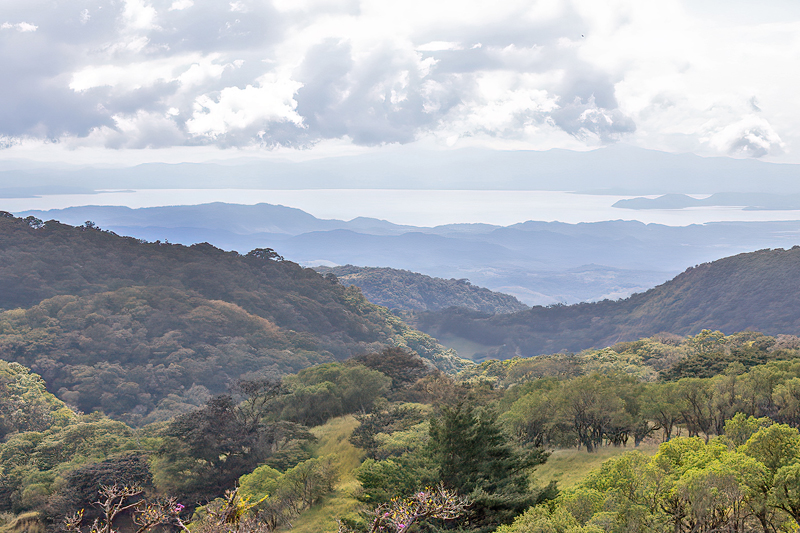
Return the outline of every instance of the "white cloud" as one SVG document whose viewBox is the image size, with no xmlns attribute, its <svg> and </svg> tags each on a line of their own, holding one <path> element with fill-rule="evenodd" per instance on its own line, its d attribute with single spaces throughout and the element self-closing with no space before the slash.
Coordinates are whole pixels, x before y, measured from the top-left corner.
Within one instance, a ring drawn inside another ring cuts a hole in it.
<svg viewBox="0 0 800 533">
<path fill-rule="evenodd" d="M 177 81 L 184 87 L 198 85 L 210 78 L 219 78 L 226 68 L 234 68 L 232 64 L 227 65 L 216 63 L 220 55 L 215 53 L 205 57 L 195 54 L 122 65 L 107 64 L 89 67 L 75 73 L 68 87 L 79 92 L 99 87 L 118 87 L 123 90 L 129 91 L 151 86 L 159 82 L 167 83 Z"/>
<path fill-rule="evenodd" d="M 293 97 L 302 84 L 284 78 L 280 79 L 273 75 L 266 75 L 259 79 L 257 85 L 248 85 L 243 89 L 236 87 L 228 87 L 222 90 L 216 98 L 209 95 L 201 95 L 195 101 L 193 114 L 186 124 L 187 131 L 192 135 L 216 138 L 235 131 L 256 127 L 260 129 L 267 122 L 287 122 L 302 127 L 303 118 L 296 111 L 297 103 Z"/>
<path fill-rule="evenodd" d="M 125 5 L 122 16 L 126 29 L 135 31 L 140 30 L 150 30 L 157 27 L 156 22 L 157 12 L 153 6 L 149 5 L 142 0 L 125 0 Z"/>
<path fill-rule="evenodd" d="M 193 0 L 176 0 L 170 5 L 169 11 L 178 11 L 186 9 L 193 6 L 194 4 Z"/>
<path fill-rule="evenodd" d="M 715 149 L 730 155 L 752 157 L 761 157 L 771 154 L 782 153 L 785 144 L 767 120 L 755 115 L 746 115 L 736 122 L 715 130 L 707 137 L 703 138 Z"/>
<path fill-rule="evenodd" d="M 13 29 L 21 33 L 25 33 L 34 32 L 38 30 L 38 26 L 27 22 L 12 23 L 6 22 L 0 25 L 0 29 L 6 30 L 7 29 Z"/>
</svg>

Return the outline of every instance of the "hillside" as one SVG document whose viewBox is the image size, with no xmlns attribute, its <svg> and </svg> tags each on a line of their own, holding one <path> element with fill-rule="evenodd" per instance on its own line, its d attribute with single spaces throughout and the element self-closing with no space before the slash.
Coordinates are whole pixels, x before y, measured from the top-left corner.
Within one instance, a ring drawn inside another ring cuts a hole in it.
<svg viewBox="0 0 800 533">
<path fill-rule="evenodd" d="M 409 347 L 445 371 L 457 370 L 464 362 L 429 337 L 410 328 L 385 309 L 369 303 L 356 287 L 347 287 L 282 258 L 270 250 L 255 250 L 245 256 L 203 244 L 191 246 L 144 242 L 89 227 L 74 227 L 51 221 L 24 220 L 8 215 L 0 217 L 0 309 L 0 359 L 23 363 L 44 377 L 51 392 L 83 411 L 101 410 L 132 422 L 164 419 L 202 404 L 210 394 L 219 394 L 238 379 L 275 378 L 313 364 L 334 361 L 396 345 Z"/>
<path fill-rule="evenodd" d="M 323 274 L 333 273 L 341 284 L 358 286 L 369 301 L 393 309 L 408 310 L 435 311 L 453 307 L 459 307 L 492 314 L 499 314 L 525 310 L 529 308 L 512 296 L 491 291 L 485 288 L 475 286 L 465 279 L 449 279 L 436 278 L 405 270 L 389 268 L 365 267 L 347 265 L 334 267 L 316 267 L 317 271 Z"/>
<path fill-rule="evenodd" d="M 485 350 L 475 356 L 505 358 L 517 355 L 527 356 L 564 351 L 577 351 L 592 347 L 601 347 L 665 332 L 681 335 L 695 334 L 704 329 L 720 330 L 727 333 L 745 330 L 753 330 L 771 334 L 800 334 L 800 308 L 797 303 L 800 292 L 800 245 L 787 250 L 773 249 L 741 254 L 691 268 L 670 281 L 645 292 L 623 300 L 580 304 L 567 306 L 537 307 L 513 314 L 492 316 L 471 311 L 455 309 L 417 314 L 414 323 L 420 329 L 438 337 L 459 337 L 484 346 Z"/>
</svg>

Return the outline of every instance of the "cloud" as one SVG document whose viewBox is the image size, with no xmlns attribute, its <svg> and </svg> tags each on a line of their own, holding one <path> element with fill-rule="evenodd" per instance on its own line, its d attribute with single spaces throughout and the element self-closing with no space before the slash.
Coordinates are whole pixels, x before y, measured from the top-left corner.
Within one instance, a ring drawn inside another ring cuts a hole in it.
<svg viewBox="0 0 800 533">
<path fill-rule="evenodd" d="M 721 128 L 713 133 L 707 141 L 714 147 L 731 155 L 754 157 L 758 158 L 771 154 L 780 154 L 783 150 L 785 144 L 767 120 L 755 115 L 749 115 L 736 122 Z"/>
<path fill-rule="evenodd" d="M 169 6 L 169 11 L 183 10 L 192 7 L 194 4 L 193 0 L 176 0 Z"/>
<path fill-rule="evenodd" d="M 15 30 L 22 33 L 34 32 L 39 28 L 36 25 L 25 22 L 21 22 L 13 24 L 8 22 L 4 22 L 0 27 L 1 30 Z"/>
<path fill-rule="evenodd" d="M 217 139 L 233 132 L 251 130 L 253 135 L 263 136 L 270 123 L 291 123 L 302 128 L 303 119 L 296 111 L 297 103 L 293 97 L 301 83 L 284 78 L 280 79 L 270 75 L 265 75 L 254 85 L 248 85 L 244 88 L 228 87 L 222 90 L 216 98 L 206 95 L 199 96 L 195 101 L 192 117 L 186 123 L 186 129 L 192 136 Z"/>
<path fill-rule="evenodd" d="M 495 146 L 593 146 L 623 141 L 650 147 L 752 157 L 773 157 L 792 151 L 800 110 L 792 103 L 796 82 L 790 66 L 800 59 L 800 48 L 794 45 L 800 24 L 790 20 L 709 22 L 708 14 L 690 11 L 678 0 L 653 4 L 624 0 L 601 5 L 590 0 L 512 0 L 491 6 L 479 0 L 384 2 L 380 0 L 225 0 L 78 0 L 53 6 L 45 0 L 32 0 L 10 6 L 0 27 L 0 68 L 11 74 L 0 87 L 0 98 L 9 104 L 0 109 L 1 138 L 70 139 L 78 144 L 97 143 L 111 148 L 211 144 L 219 146 L 309 146 L 323 141 L 344 139 L 363 146 L 408 142 L 430 137 L 450 144 L 483 139 Z"/>
</svg>

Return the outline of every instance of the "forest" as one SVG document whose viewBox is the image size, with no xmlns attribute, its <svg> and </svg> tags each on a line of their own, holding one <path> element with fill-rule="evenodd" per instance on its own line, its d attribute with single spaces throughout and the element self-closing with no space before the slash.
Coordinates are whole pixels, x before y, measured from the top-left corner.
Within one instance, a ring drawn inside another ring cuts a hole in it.
<svg viewBox="0 0 800 533">
<path fill-rule="evenodd" d="M 46 528 L 61 529 L 83 509 L 82 524 L 106 518 L 93 502 L 130 501 L 134 507 L 118 523 L 143 519 L 146 509 L 163 524 L 212 531 L 279 531 L 291 526 L 321 531 L 370 531 L 373 526 L 389 531 L 412 531 L 401 524 L 412 522 L 418 531 L 570 531 L 795 531 L 800 510 L 800 338 L 745 332 L 730 335 L 708 330 L 692 337 L 658 336 L 577 353 L 486 362 L 451 376 L 405 349 L 393 348 L 309 367 L 277 380 L 242 380 L 173 418 L 133 426 L 97 410 L 85 415 L 48 392 L 44 379 L 18 363 L 1 363 L 2 425 L 0 506 L 9 532 L 33 514 Z M 591 454 L 607 449 L 623 450 L 571 487 L 538 480 L 536 472 L 557 449 L 579 448 Z"/>
<path fill-rule="evenodd" d="M 334 267 L 316 267 L 317 271 L 323 274 L 332 273 L 342 284 L 358 286 L 369 301 L 393 310 L 416 311 L 437 311 L 454 307 L 492 314 L 509 313 L 528 309 L 529 307 L 512 296 L 472 285 L 467 279 L 445 279 L 432 277 L 410 271 L 391 268 L 363 267 L 345 265 Z"/>
<path fill-rule="evenodd" d="M 720 330 L 727 333 L 749 330 L 759 331 L 769 334 L 800 334 L 800 312 L 795 302 L 800 294 L 800 245 L 787 249 L 768 249 L 736 255 L 692 267 L 668 282 L 625 299 L 582 303 L 571 305 L 536 306 L 528 310 L 506 314 L 492 314 L 457 308 L 405 314 L 407 322 L 433 336 L 455 336 L 481 345 L 485 348 L 475 358 L 506 358 L 522 355 L 528 356 L 603 347 L 622 341 L 630 341 L 664 332 L 682 335 L 694 335 L 705 329 Z"/>
<path fill-rule="evenodd" d="M 299 267 L 268 248 L 242 255 L 203 245 L 188 247 L 119 237 L 90 223 L 77 227 L 3 215 L 0 219 L 2 306 L 0 313 L 0 529 L 2 533 L 183 531 L 195 533 L 340 532 L 668 532 L 797 531 L 800 521 L 800 338 L 790 333 L 701 329 L 690 334 L 659 333 L 611 342 L 604 347 L 470 363 L 333 277 Z M 763 261 L 778 263 L 793 250 L 752 254 L 749 268 L 764 268 Z M 764 275 L 743 271 L 739 260 L 738 280 Z M 720 277 L 710 294 L 729 283 Z M 769 284 L 753 288 L 769 294 Z"/>
</svg>

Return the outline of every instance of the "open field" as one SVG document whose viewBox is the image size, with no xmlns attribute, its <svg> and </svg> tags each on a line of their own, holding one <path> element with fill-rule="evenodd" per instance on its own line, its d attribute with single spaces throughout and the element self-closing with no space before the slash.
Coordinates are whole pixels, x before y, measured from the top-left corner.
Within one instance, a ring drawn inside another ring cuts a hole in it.
<svg viewBox="0 0 800 533">
<path fill-rule="evenodd" d="M 332 493 L 323 498 L 322 503 L 304 511 L 289 527 L 283 529 L 290 530 L 294 533 L 325 533 L 337 531 L 337 517 L 355 517 L 357 507 L 361 504 L 351 495 L 360 485 L 351 472 L 360 464 L 363 452 L 351 444 L 348 439 L 358 422 L 352 415 L 333 419 L 321 426 L 316 427 L 311 430 L 318 440 L 313 449 L 313 456 L 318 457 L 335 454 L 340 465 L 340 479 Z"/>
<path fill-rule="evenodd" d="M 551 481 L 557 481 L 559 489 L 569 488 L 580 481 L 591 471 L 597 468 L 605 461 L 629 451 L 637 450 L 649 456 L 654 455 L 658 450 L 658 444 L 652 443 L 647 443 L 636 447 L 631 446 L 625 447 L 604 447 L 593 453 L 589 453 L 584 449 L 562 449 L 553 451 L 547 462 L 536 469 L 534 476 L 538 485 L 545 485 Z"/>
</svg>

